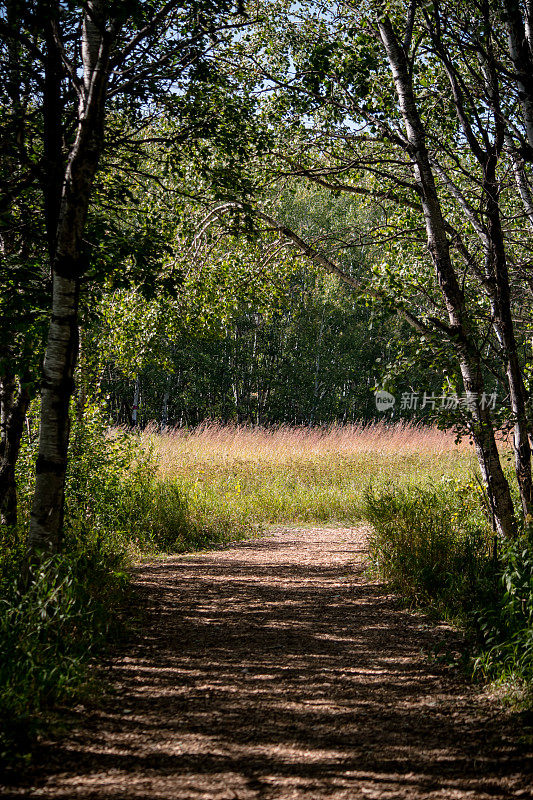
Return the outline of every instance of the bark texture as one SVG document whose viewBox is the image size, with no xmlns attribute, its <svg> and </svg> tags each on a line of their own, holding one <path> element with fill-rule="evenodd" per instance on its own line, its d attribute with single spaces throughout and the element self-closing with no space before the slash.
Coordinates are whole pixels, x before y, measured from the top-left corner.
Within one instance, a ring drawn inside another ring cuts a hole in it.
<svg viewBox="0 0 533 800">
<path fill-rule="evenodd" d="M 43 370 L 43 379 L 41 395 L 41 418 L 39 442 L 39 452 L 36 467 L 36 484 L 31 516 L 29 539 L 29 549 L 32 556 L 45 552 L 58 552 L 60 544 L 63 510 L 64 488 L 69 437 L 69 405 L 74 386 L 73 378 L 78 346 L 78 333 L 77 318 L 79 291 L 79 280 L 55 274 L 53 282 L 53 306 Z"/>
<path fill-rule="evenodd" d="M 0 408 L 1 426 L 0 449 L 0 523 L 9 526 L 14 526 L 17 522 L 17 491 L 15 473 L 15 468 L 19 453 L 24 424 L 30 400 L 30 394 L 26 386 L 21 385 L 17 391 L 16 382 L 13 375 L 4 373 L 0 381 Z"/>
<path fill-rule="evenodd" d="M 379 32 L 391 70 L 406 132 L 406 149 L 411 159 L 414 177 L 419 188 L 428 240 L 428 247 L 436 272 L 437 279 L 442 291 L 448 315 L 450 336 L 458 355 L 464 388 L 467 396 L 470 400 L 471 432 L 479 464 L 487 489 L 496 528 L 503 537 L 510 538 L 516 534 L 516 521 L 509 487 L 502 468 L 497 449 L 493 425 L 489 409 L 482 402 L 484 387 L 480 356 L 475 344 L 475 338 L 465 305 L 465 299 L 452 262 L 446 228 L 426 142 L 425 129 L 419 114 L 411 80 L 411 73 L 404 50 L 397 38 L 389 18 L 385 16 L 379 22 Z"/>
<path fill-rule="evenodd" d="M 83 254 L 83 237 L 93 182 L 103 145 L 105 101 L 109 72 L 109 54 L 111 39 L 105 28 L 104 2 L 87 2 L 83 23 L 82 50 L 83 78 L 79 86 L 79 101 L 77 130 L 64 173 L 52 264 L 53 280 L 53 301 L 43 371 L 41 418 L 35 492 L 31 515 L 28 543 L 29 560 L 37 559 L 44 553 L 60 550 L 69 432 L 69 403 L 74 390 L 74 373 L 78 349 L 78 307 L 80 279 L 85 269 Z"/>
<path fill-rule="evenodd" d="M 513 63 L 526 134 L 529 146 L 533 148 L 533 53 L 530 28 L 532 21 L 530 16 L 531 10 L 531 4 L 527 3 L 527 12 L 524 19 L 518 0 L 504 0 L 505 15 L 507 24 L 509 52 Z"/>
</svg>

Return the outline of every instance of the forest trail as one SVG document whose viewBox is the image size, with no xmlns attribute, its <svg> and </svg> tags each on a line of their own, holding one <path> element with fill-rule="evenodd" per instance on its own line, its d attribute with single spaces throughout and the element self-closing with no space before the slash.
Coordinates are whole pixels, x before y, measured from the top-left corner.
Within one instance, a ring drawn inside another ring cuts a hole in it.
<svg viewBox="0 0 533 800">
<path fill-rule="evenodd" d="M 442 642 L 452 652 L 459 639 L 447 626 L 430 624 L 423 616 L 402 610 L 382 585 L 369 581 L 364 572 L 365 531 L 361 528 L 279 528 L 266 536 L 220 550 L 153 561 L 136 569 L 137 596 L 143 608 L 143 628 L 117 649 L 102 670 L 111 690 L 96 706 L 76 709 L 78 726 L 60 744 L 42 743 L 30 788 L 7 788 L 4 797 L 197 800 L 353 800 L 361 798 L 429 798 L 482 800 L 532 797 L 533 753 L 531 731 L 524 741 L 516 720 L 466 683 L 457 670 L 428 659 L 428 653 Z"/>
</svg>

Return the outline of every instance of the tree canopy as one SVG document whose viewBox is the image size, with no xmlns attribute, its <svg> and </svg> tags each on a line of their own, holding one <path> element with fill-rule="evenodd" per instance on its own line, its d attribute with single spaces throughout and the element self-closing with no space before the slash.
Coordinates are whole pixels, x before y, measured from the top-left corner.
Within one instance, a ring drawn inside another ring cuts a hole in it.
<svg viewBox="0 0 533 800">
<path fill-rule="evenodd" d="M 250 422 L 316 424 L 372 417 L 376 388 L 427 396 L 464 395 L 465 402 L 441 409 L 440 421 L 472 436 L 496 529 L 505 537 L 515 536 L 519 515 L 532 515 L 530 366 L 533 119 L 531 8 L 520 0 L 341 2 L 330 4 L 278 0 L 250 3 L 11 2 L 0 16 L 2 187 L 0 199 L 2 270 L 0 274 L 2 426 L 0 498 L 3 519 L 12 524 L 16 516 L 15 463 L 29 405 L 40 392 L 40 447 L 29 546 L 32 555 L 60 548 L 71 404 L 81 413 L 88 393 L 100 398 L 112 422 L 133 423 L 133 406 L 141 405 L 140 422 L 193 425 L 209 417 Z M 520 507 L 516 510 L 498 453 L 497 433 L 512 428 Z M 435 408 L 397 404 L 392 414 L 415 412 L 425 418 Z"/>
</svg>

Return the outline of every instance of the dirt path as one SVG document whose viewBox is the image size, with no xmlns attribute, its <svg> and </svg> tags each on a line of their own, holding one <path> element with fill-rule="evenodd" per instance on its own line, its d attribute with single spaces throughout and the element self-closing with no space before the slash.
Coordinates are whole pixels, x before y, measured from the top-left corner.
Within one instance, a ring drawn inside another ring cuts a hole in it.
<svg viewBox="0 0 533 800">
<path fill-rule="evenodd" d="M 533 748 L 517 741 L 521 734 L 516 722 L 468 687 L 456 671 L 429 662 L 425 653 L 444 639 L 453 650 L 455 636 L 444 626 L 428 625 L 421 616 L 403 612 L 381 586 L 368 582 L 363 573 L 364 532 L 356 529 L 283 529 L 268 536 L 220 551 L 168 559 L 143 566 L 137 573 L 138 596 L 145 609 L 145 627 L 134 642 L 123 645 L 107 667 L 113 691 L 96 709 L 79 708 L 79 728 L 59 746 L 43 745 L 31 789 L 6 790 L 3 797 L 86 798 L 164 798 L 170 800 L 259 800 L 391 798 L 483 799 L 532 797 Z"/>
</svg>

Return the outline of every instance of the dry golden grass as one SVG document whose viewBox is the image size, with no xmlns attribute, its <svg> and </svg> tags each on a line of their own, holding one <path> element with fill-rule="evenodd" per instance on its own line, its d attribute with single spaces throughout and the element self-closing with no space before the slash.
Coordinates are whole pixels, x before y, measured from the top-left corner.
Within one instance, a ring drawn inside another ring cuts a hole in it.
<svg viewBox="0 0 533 800">
<path fill-rule="evenodd" d="M 446 452 L 466 451 L 471 448 L 466 441 L 457 447 L 452 433 L 431 427 L 401 422 L 390 425 L 378 422 L 366 424 L 334 425 L 326 427 L 301 427 L 285 426 L 266 427 L 243 425 L 226 425 L 210 422 L 193 429 L 170 429 L 158 437 L 158 451 L 163 469 L 166 462 L 174 464 L 176 457 L 182 454 L 187 457 L 194 452 L 203 456 L 225 461 L 235 459 L 240 460 L 289 461 L 295 459 L 318 458 L 333 454 L 347 456 L 372 453 L 395 454 L 423 453 L 440 454 Z"/>
<path fill-rule="evenodd" d="M 282 522 L 353 520 L 361 518 L 364 492 L 369 486 L 386 487 L 413 481 L 426 485 L 447 475 L 466 480 L 472 466 L 471 448 L 467 441 L 456 446 L 453 434 L 428 427 L 400 422 L 393 425 L 380 423 L 310 428 L 282 426 L 268 428 L 237 425 L 205 424 L 193 430 L 173 429 L 162 434 L 150 433 L 163 477 L 178 480 L 192 500 L 204 509 L 224 508 L 249 520 L 269 523 Z"/>
</svg>

